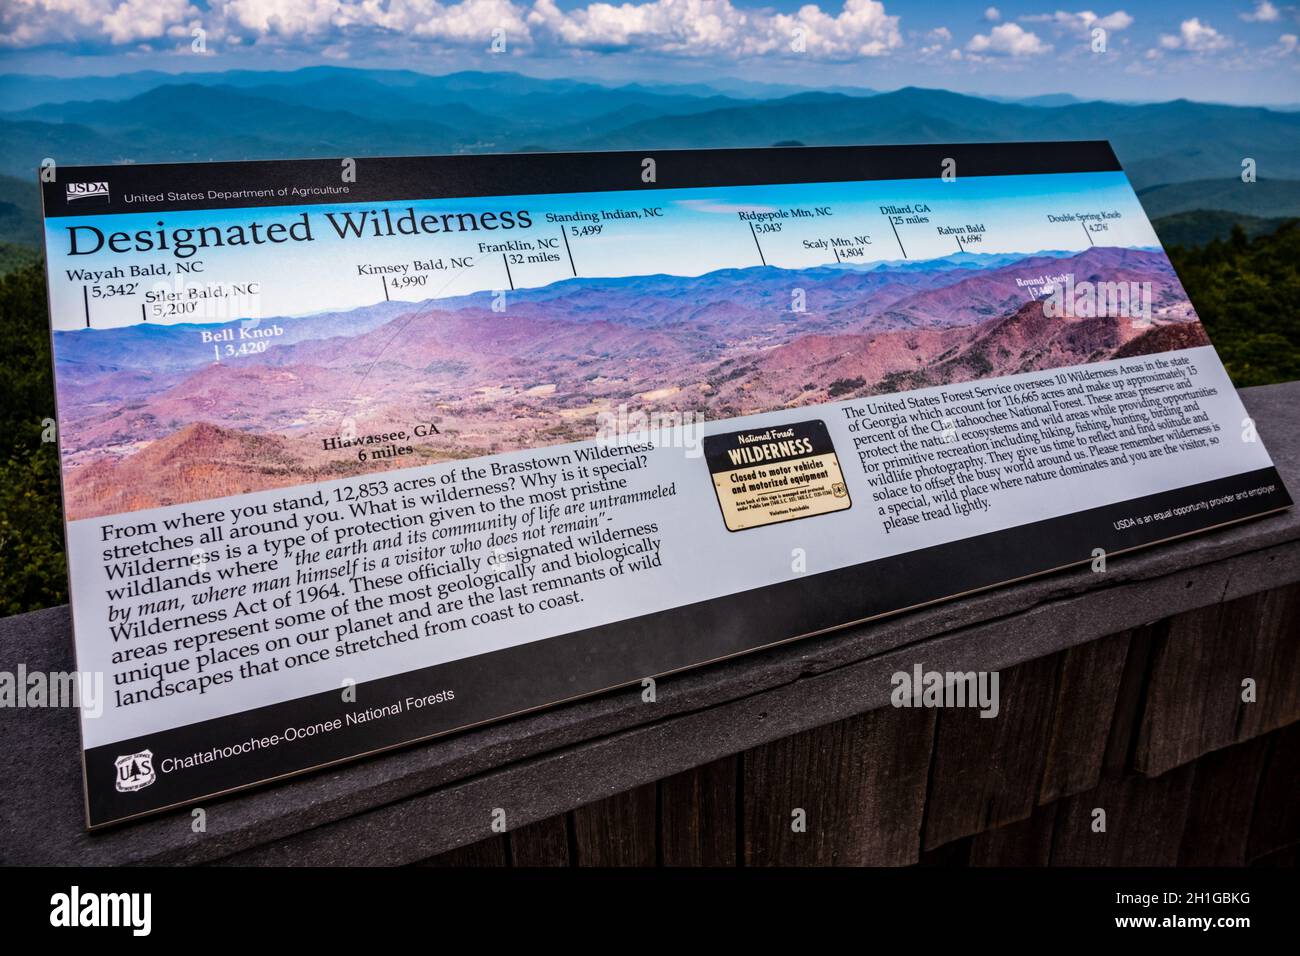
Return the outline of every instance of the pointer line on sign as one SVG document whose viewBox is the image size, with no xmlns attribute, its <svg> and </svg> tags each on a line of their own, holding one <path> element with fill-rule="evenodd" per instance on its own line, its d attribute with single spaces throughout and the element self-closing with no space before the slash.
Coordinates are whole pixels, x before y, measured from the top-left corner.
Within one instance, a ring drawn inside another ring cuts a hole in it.
<svg viewBox="0 0 1300 956">
<path fill-rule="evenodd" d="M 389 294 L 386 280 L 386 276 L 381 276 L 381 282 L 383 283 L 383 287 L 385 299 L 386 302 L 391 301 Z"/>
<path fill-rule="evenodd" d="M 90 329 L 91 325 L 89 312 L 88 295 L 88 287 L 83 284 L 83 303 L 85 315 L 86 327 Z"/>
<path fill-rule="evenodd" d="M 577 276 L 576 267 L 574 263 L 569 242 L 567 236 L 567 227 L 562 225 L 561 228 L 561 232 L 573 275 L 575 278 Z"/>
<path fill-rule="evenodd" d="M 515 290 L 507 256 L 507 254 L 503 253 L 502 257 L 511 291 Z"/>
<path fill-rule="evenodd" d="M 1086 222 L 1081 221 L 1081 225 L 1088 239 L 1089 246 L 1093 246 L 1095 244 L 1091 238 L 1091 234 L 1087 226 Z"/>
<path fill-rule="evenodd" d="M 763 266 L 767 266 L 765 257 L 752 222 L 750 222 L 749 226 L 755 242 L 756 247 L 759 253 L 760 259 Z"/>
<path fill-rule="evenodd" d="M 904 259 L 908 258 L 894 223 L 892 216 L 889 216 L 890 225 Z"/>
</svg>

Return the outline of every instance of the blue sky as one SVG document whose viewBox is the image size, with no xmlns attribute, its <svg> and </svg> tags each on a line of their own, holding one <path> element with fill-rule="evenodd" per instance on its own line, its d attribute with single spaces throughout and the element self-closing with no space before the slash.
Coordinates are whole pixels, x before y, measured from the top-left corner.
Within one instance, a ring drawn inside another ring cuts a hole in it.
<svg viewBox="0 0 1300 956">
<path fill-rule="evenodd" d="M 662 83 L 700 81 L 726 76 L 812 86 L 849 85 L 888 90 L 911 84 L 1014 97 L 1062 91 L 1093 98 L 1148 100 L 1180 97 L 1251 104 L 1300 103 L 1300 10 L 1279 0 L 1147 0 L 1090 6 L 1061 2 L 949 3 L 918 0 L 634 0 L 612 3 L 589 0 L 12 0 L 0 8 L 0 69 L 10 73 L 109 74 L 138 70 L 284 69 L 319 63 L 410 68 L 436 74 L 465 69 L 512 70 L 535 75 Z M 202 50 L 194 51 L 196 31 L 202 31 Z"/>
</svg>

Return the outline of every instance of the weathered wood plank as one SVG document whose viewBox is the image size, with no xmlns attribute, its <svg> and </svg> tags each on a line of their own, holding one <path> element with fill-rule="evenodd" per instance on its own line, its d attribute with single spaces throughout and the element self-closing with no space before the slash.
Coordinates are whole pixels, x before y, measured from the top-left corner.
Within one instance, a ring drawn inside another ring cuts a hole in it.
<svg viewBox="0 0 1300 956">
<path fill-rule="evenodd" d="M 733 756 L 663 779 L 659 785 L 660 815 L 659 843 L 661 860 L 664 866 L 736 866 L 738 851 L 737 821 L 739 756 Z"/>
<path fill-rule="evenodd" d="M 520 827 L 509 834 L 510 859 L 513 865 L 520 867 L 565 867 L 570 865 L 568 816 L 561 814 Z"/>
<path fill-rule="evenodd" d="M 1204 755 L 1192 764 L 1195 774 L 1178 861 L 1180 866 L 1244 866 L 1248 861 L 1248 844 L 1256 796 L 1269 751 L 1268 738 L 1256 739 Z"/>
<path fill-rule="evenodd" d="M 1021 867 L 1046 866 L 1051 863 L 1052 845 L 1056 817 L 1059 804 L 1054 803 L 1036 808 L 1029 818 L 984 832 L 972 838 L 969 865 L 988 867 L 1011 866 Z"/>
<path fill-rule="evenodd" d="M 1295 674 L 1300 661 L 1296 638 L 1297 588 L 1290 586 L 1171 617 L 1167 635 L 1157 641 L 1135 760 L 1137 770 L 1154 777 L 1209 752 L 1254 737 L 1300 718 L 1300 701 Z M 1252 678 L 1257 684 L 1257 701 L 1250 703 L 1242 701 L 1243 679 Z"/>
<path fill-rule="evenodd" d="M 1001 714 L 991 722 L 965 710 L 949 710 L 934 721 L 933 711 L 879 710 L 749 751 L 744 773 L 745 857 L 752 864 L 907 863 L 946 865 L 1147 864 L 1224 865 L 1281 860 L 1300 837 L 1300 724 L 1268 735 L 1271 724 L 1287 718 L 1294 706 L 1295 640 L 1277 640 L 1290 629 L 1300 588 L 1287 588 L 1172 623 L 1120 634 L 1002 672 Z M 582 865 L 735 865 L 737 858 L 738 755 L 708 764 L 643 787 L 574 811 L 572 842 Z M 1221 641 L 1231 641 L 1228 658 L 1259 673 L 1259 702 L 1236 709 L 1236 732 L 1255 739 L 1209 753 L 1154 781 L 1138 775 L 1089 788 L 1106 767 L 1127 763 L 1126 751 L 1149 746 L 1164 698 L 1143 705 L 1138 699 L 1147 674 L 1167 685 L 1176 673 L 1191 681 L 1209 669 L 1201 658 Z M 441 855 L 421 864 L 442 866 L 565 865 L 571 863 L 568 820 L 561 815 Z M 928 762 L 914 756 L 935 749 L 926 836 L 978 827 L 919 853 L 916 836 Z M 1025 811 L 1023 780 L 1032 781 L 1041 765 L 1037 811 L 1002 826 L 988 824 L 1013 807 Z M 1107 809 L 1107 834 L 1091 832 L 1093 805 Z M 794 833 L 788 812 L 798 806 L 807 813 L 807 833 Z M 886 819 L 890 806 L 903 809 L 901 827 Z M 1262 638 L 1253 637 L 1237 617 L 1255 621 Z M 953 812 L 961 793 L 971 794 L 970 807 Z M 1203 644 L 1170 648 L 1172 641 L 1190 638 Z"/>
<path fill-rule="evenodd" d="M 1105 778 L 1099 788 L 1058 801 L 1053 837 L 1052 864 L 1066 866 L 1172 866 L 1177 864 L 1195 774 L 1193 766 L 1182 766 L 1158 778 L 1133 774 L 1120 778 Z M 1094 811 L 1097 807 L 1105 811 L 1105 832 L 1094 832 Z"/>
<path fill-rule="evenodd" d="M 1152 660 L 1157 642 L 1167 629 L 1166 622 L 1160 621 L 1130 630 L 1129 647 L 1103 758 L 1103 775 L 1120 776 L 1132 769 L 1146 703 L 1147 684 Z"/>
<path fill-rule="evenodd" d="M 1046 804 L 1066 796 L 1092 789 L 1100 782 L 1107 743 L 1130 647 L 1131 631 L 1118 634 L 1072 648 L 1060 655 L 1056 696 L 1038 804 Z"/>
<path fill-rule="evenodd" d="M 1255 805 L 1247 851 L 1248 859 L 1255 861 L 1291 846 L 1300 845 L 1300 722 L 1270 734 L 1267 761 L 1263 770 Z"/>
<path fill-rule="evenodd" d="M 1207 751 L 1234 743 L 1240 701 L 1237 675 L 1245 663 L 1243 652 L 1247 650 L 1244 632 L 1232 625 L 1235 619 L 1243 616 L 1241 607 L 1258 603 L 1253 596 L 1228 604 L 1216 605 L 1170 618 L 1167 633 L 1156 643 L 1135 762 L 1138 771 L 1154 776 L 1192 760 Z"/>
<path fill-rule="evenodd" d="M 654 867 L 657 863 L 657 785 L 651 783 L 576 809 L 571 814 L 577 866 Z"/>
<path fill-rule="evenodd" d="M 952 708 L 941 711 L 937 725 L 934 762 L 926 808 L 923 847 L 928 850 L 947 842 L 1028 817 L 1037 804 L 1054 707 L 1060 655 L 1053 655 L 1003 670 L 999 675 L 1000 709 L 996 717 L 983 719 L 976 708 Z"/>
<path fill-rule="evenodd" d="M 1256 682 L 1256 702 L 1241 707 L 1236 739 L 1245 740 L 1267 733 L 1300 721 L 1300 584 L 1263 592 L 1255 604 L 1259 612 L 1254 631 L 1247 630 L 1254 639 L 1252 668 Z"/>
<path fill-rule="evenodd" d="M 743 757 L 744 862 L 750 865 L 904 865 L 916 862 L 935 721 L 934 710 L 885 708 L 837 722 L 746 751 Z M 806 830 L 797 833 L 792 825 L 795 810 L 803 810 Z"/>
</svg>

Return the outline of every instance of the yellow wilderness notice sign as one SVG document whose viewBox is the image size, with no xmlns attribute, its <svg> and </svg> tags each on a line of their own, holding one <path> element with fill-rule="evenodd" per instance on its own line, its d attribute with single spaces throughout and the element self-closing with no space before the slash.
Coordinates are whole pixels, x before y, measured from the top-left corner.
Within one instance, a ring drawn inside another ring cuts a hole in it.
<svg viewBox="0 0 1300 956">
<path fill-rule="evenodd" d="M 816 420 L 789 425 L 710 436 L 705 440 L 705 455 L 727 529 L 736 531 L 849 509 L 852 503 L 827 429 L 823 421 Z"/>
</svg>

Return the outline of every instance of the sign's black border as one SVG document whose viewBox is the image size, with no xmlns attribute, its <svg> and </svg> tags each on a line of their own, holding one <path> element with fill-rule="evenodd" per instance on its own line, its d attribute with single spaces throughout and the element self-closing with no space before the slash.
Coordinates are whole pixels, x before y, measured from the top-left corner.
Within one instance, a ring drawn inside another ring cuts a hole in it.
<svg viewBox="0 0 1300 956">
<path fill-rule="evenodd" d="M 1065 141 L 1037 143 L 980 143 L 939 145 L 792 147 L 736 149 L 480 154 L 355 159 L 355 182 L 342 182 L 342 158 L 263 161 L 56 167 L 53 181 L 41 183 L 45 218 L 270 206 L 405 201 L 474 197 L 937 178 L 950 167 L 956 177 L 1123 171 L 1108 141 Z M 163 196 L 167 194 L 274 190 L 289 187 L 324 188 L 348 185 L 349 193 L 294 197 L 125 202 L 125 196 Z M 107 182 L 110 194 L 107 202 L 68 201 L 66 186 L 83 182 Z M 646 159 L 654 160 L 654 181 L 642 178 Z"/>
<path fill-rule="evenodd" d="M 348 708 L 336 689 L 82 751 L 87 821 L 90 830 L 265 783 L 768 647 L 1090 561 L 1095 547 L 1111 555 L 1280 510 L 1292 502 L 1275 469 L 1271 467 L 818 574 L 795 576 L 789 581 L 359 684 L 355 709 L 451 687 L 455 700 L 276 748 L 198 766 L 127 794 L 114 790 L 115 758 L 149 748 L 158 763 L 286 728 L 340 717 Z M 957 177 L 1123 171 L 1108 142 L 1069 142 L 554 153 L 356 159 L 357 178 L 345 195 L 126 202 L 125 196 L 338 186 L 343 158 L 228 163 L 62 167 L 41 187 L 46 218 L 229 208 L 754 185 L 913 179 L 940 176 L 953 160 Z M 1119 530 L 1115 521 L 1267 486 L 1274 491 L 1224 504 L 1206 525 L 1200 512 Z M 67 202 L 67 182 L 107 182 L 108 202 Z M 655 180 L 642 180 L 645 159 L 655 160 Z M 791 420 L 806 419 L 809 409 L 794 409 Z M 806 519 L 833 522 L 835 513 Z"/>
</svg>

